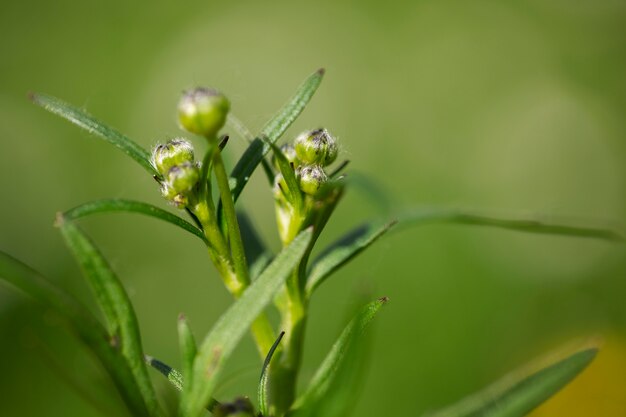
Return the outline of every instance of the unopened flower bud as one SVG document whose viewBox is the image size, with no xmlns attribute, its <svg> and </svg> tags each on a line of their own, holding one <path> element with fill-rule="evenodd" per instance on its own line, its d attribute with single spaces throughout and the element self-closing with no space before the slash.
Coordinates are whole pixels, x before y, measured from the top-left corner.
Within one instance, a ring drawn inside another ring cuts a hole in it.
<svg viewBox="0 0 626 417">
<path fill-rule="evenodd" d="M 318 165 L 306 165 L 300 167 L 297 172 L 300 188 L 304 193 L 311 195 L 315 195 L 323 184 L 327 182 L 328 179 L 322 167 Z"/>
<path fill-rule="evenodd" d="M 300 163 L 300 162 L 296 154 L 294 147 L 290 144 L 283 144 L 280 148 L 280 150 L 287 160 L 288 162 L 292 163 L 296 168 Z M 273 162 L 276 169 L 280 171 L 280 168 L 275 156 L 274 155 Z"/>
<path fill-rule="evenodd" d="M 227 114 L 230 108 L 230 104 L 227 98 L 223 94 L 216 90 L 199 87 L 184 93 L 178 105 L 178 113 L 180 125 L 189 132 L 204 136 L 210 138 L 214 137 L 224 125 L 226 121 Z"/>
<path fill-rule="evenodd" d="M 161 192 L 164 198 L 169 201 L 173 203 L 178 207 L 181 208 L 185 207 L 188 203 L 188 197 L 182 194 L 177 193 L 173 188 L 166 183 L 163 183 L 161 187 Z"/>
<path fill-rule="evenodd" d="M 200 171 L 198 166 L 190 162 L 185 162 L 185 163 L 172 167 L 169 171 L 166 179 L 169 186 L 176 194 L 181 194 L 185 195 L 192 191 L 195 186 L 198 182 L 200 177 Z"/>
<path fill-rule="evenodd" d="M 337 158 L 338 150 L 336 140 L 326 129 L 318 129 L 309 132 L 305 132 L 299 135 L 295 140 L 295 151 L 299 159 L 305 164 L 311 165 L 316 164 L 323 166 L 329 165 Z"/>
<path fill-rule="evenodd" d="M 160 144 L 153 149 L 151 160 L 153 165 L 161 175 L 166 175 L 172 167 L 188 162 L 194 162 L 194 152 L 192 144 L 188 141 L 181 138 L 176 139 L 173 139 L 164 144 Z"/>
</svg>

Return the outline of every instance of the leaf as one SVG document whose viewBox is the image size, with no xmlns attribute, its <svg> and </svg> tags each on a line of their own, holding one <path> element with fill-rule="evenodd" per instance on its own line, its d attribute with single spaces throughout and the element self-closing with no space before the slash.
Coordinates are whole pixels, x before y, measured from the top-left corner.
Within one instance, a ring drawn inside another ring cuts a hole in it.
<svg viewBox="0 0 626 417">
<path fill-rule="evenodd" d="M 179 391 L 183 391 L 184 387 L 184 377 L 180 372 L 161 361 L 157 359 L 147 355 L 146 354 L 145 359 L 146 363 L 156 370 L 168 379 L 169 382 Z M 214 399 L 211 399 L 208 406 L 207 405 L 207 410 L 212 412 L 215 407 L 219 402 Z"/>
<path fill-rule="evenodd" d="M 259 136 L 252 141 L 234 168 L 230 176 L 235 180 L 232 190 L 234 200 L 236 201 L 255 169 L 269 151 L 270 147 L 262 141 L 266 140 L 270 143 L 275 143 L 302 112 L 310 100 L 320 84 L 324 74 L 324 70 L 320 69 L 307 78 L 304 82 L 298 89 L 295 94 L 264 127 Z"/>
<path fill-rule="evenodd" d="M 138 323 L 135 313 L 129 298 L 120 281 L 96 247 L 82 231 L 70 221 L 67 221 L 60 215 L 57 219 L 57 225 L 60 229 L 68 247 L 81 267 L 86 278 L 95 294 L 98 304 L 103 312 L 108 325 L 113 344 L 119 344 L 121 353 L 126 360 L 151 414 L 152 415 L 161 415 L 154 390 L 148 375 L 144 360 Z"/>
<path fill-rule="evenodd" d="M 181 353 L 183 372 L 184 377 L 188 379 L 190 378 L 192 371 L 193 361 L 197 353 L 197 347 L 195 339 L 185 316 L 181 314 L 178 319 L 178 327 L 179 345 Z"/>
<path fill-rule="evenodd" d="M 142 416 L 151 416 L 143 397 L 125 360 L 111 344 L 107 332 L 100 322 L 74 298 L 53 284 L 33 269 L 8 255 L 0 251 L 0 278 L 30 296 L 40 304 L 57 312 L 68 324 L 72 330 L 96 356 L 112 379 L 119 393 L 133 415 Z"/>
<path fill-rule="evenodd" d="M 71 209 L 62 214 L 66 220 L 73 220 L 95 214 L 99 213 L 120 212 L 126 212 L 142 214 L 160 219 L 175 225 L 188 232 L 189 232 L 203 240 L 207 244 L 206 238 L 200 229 L 181 218 L 167 211 L 152 205 L 145 203 L 136 201 L 120 199 L 103 199 L 86 203 Z"/>
<path fill-rule="evenodd" d="M 61 117 L 110 143 L 132 158 L 148 171 L 149 174 L 160 178 L 160 174 L 155 170 L 150 161 L 150 155 L 148 151 L 127 137 L 116 130 L 105 125 L 84 111 L 77 108 L 57 98 L 43 94 L 33 93 L 29 96 L 33 102 L 48 111 Z"/>
<path fill-rule="evenodd" d="M 248 328 L 262 311 L 272 300 L 274 296 L 303 256 L 311 239 L 312 229 L 307 229 L 298 235 L 291 244 L 281 251 L 274 260 L 254 282 L 246 289 L 242 295 L 220 318 L 204 340 L 195 359 L 190 392 L 184 391 L 181 403 L 181 417 L 197 417 L 208 402 L 213 392 L 224 363 L 228 359 Z"/>
<path fill-rule="evenodd" d="M 273 355 L 277 348 L 285 333 L 286 332 L 282 331 L 281 332 L 269 351 L 264 361 L 261 374 L 257 392 L 259 405 L 259 410 L 262 416 L 270 416 L 268 398 L 268 386 L 269 366 L 271 362 Z"/>
<path fill-rule="evenodd" d="M 293 167 L 279 148 L 275 145 L 268 142 L 268 143 L 274 154 L 284 180 L 287 186 L 286 195 L 288 201 L 298 210 L 302 207 L 303 201 L 302 193 Z"/>
<path fill-rule="evenodd" d="M 231 128 L 242 138 L 250 144 L 255 138 L 249 129 L 235 116 L 230 112 L 229 112 L 226 123 L 227 126 Z M 269 184 L 271 187 L 273 184 L 275 174 L 272 166 L 265 157 L 261 161 L 262 166 Z"/>
<path fill-rule="evenodd" d="M 363 333 L 383 305 L 389 300 L 384 297 L 365 305 L 345 328 L 316 372 L 305 391 L 294 403 L 292 410 L 288 415 L 295 417 L 310 417 L 318 415 L 323 402 L 328 401 L 333 394 L 331 389 L 337 378 L 341 373 L 343 367 L 357 345 Z"/>
<path fill-rule="evenodd" d="M 597 349 L 593 348 L 578 352 L 523 379 L 518 379 L 515 383 L 511 383 L 506 379 L 493 385 L 485 390 L 471 396 L 457 404 L 429 415 L 429 417 L 511 417 L 524 416 L 553 395 L 573 379 L 593 360 L 597 353 Z"/>
<path fill-rule="evenodd" d="M 531 233 L 562 235 L 576 237 L 602 239 L 612 241 L 624 241 L 623 236 L 611 230 L 599 228 L 593 228 L 569 225 L 553 224 L 525 218 L 508 219 L 488 216 L 463 210 L 443 208 L 435 208 L 419 207 L 400 214 L 398 218 L 399 228 L 430 223 L 452 223 L 495 227 Z"/>
<path fill-rule="evenodd" d="M 367 248 L 396 224 L 396 222 L 380 223 L 382 222 L 370 222 L 362 225 L 354 229 L 333 243 L 322 252 L 315 260 L 308 275 L 306 286 L 306 291 L 307 297 L 310 297 L 317 287 L 323 283 L 329 276 Z"/>
</svg>

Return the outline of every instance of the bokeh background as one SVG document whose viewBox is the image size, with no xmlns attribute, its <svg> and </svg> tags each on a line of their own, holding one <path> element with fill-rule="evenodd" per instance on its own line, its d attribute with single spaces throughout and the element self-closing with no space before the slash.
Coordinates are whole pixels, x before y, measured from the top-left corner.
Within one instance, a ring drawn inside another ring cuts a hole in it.
<svg viewBox="0 0 626 417">
<path fill-rule="evenodd" d="M 328 242 L 363 220 L 420 204 L 471 208 L 502 215 L 524 215 L 626 229 L 626 2 L 618 0 L 533 0 L 519 3 L 495 1 L 329 1 L 146 2 L 71 0 L 4 2 L 0 4 L 0 248 L 35 267 L 91 304 L 89 292 L 52 223 L 56 212 L 93 199 L 118 196 L 163 205 L 154 182 L 140 167 L 109 146 L 29 103 L 27 91 L 43 91 L 83 107 L 147 147 L 180 134 L 175 122 L 175 105 L 181 90 L 198 84 L 218 87 L 231 97 L 233 112 L 256 132 L 308 74 L 323 66 L 327 75 L 314 100 L 286 136 L 323 125 L 340 137 L 343 157 L 351 160 L 350 172 L 371 178 L 389 196 L 386 204 L 357 188 L 349 192 L 320 243 Z M 314 298 L 302 380 L 310 376 L 344 325 L 356 299 L 386 295 L 391 299 L 373 332 L 369 370 L 353 414 L 361 416 L 400 415 L 417 416 L 457 400 L 533 358 L 592 340 L 603 345 L 596 362 L 572 385 L 536 412 L 536 416 L 626 416 L 626 255 L 625 247 L 592 240 L 532 235 L 477 227 L 433 225 L 391 234 L 325 284 Z M 105 252 L 129 289 L 140 319 L 146 352 L 178 365 L 175 322 L 179 312 L 187 313 L 199 339 L 230 303 L 202 247 L 193 238 L 153 219 L 113 214 L 80 222 Z M 4 285 L 0 289 L 0 415 L 10 417 L 124 415 L 115 395 L 83 348 L 49 315 Z M 219 393 L 221 398 L 253 393 L 260 366 L 248 338 L 233 359 Z M 241 199 L 270 245 L 277 248 L 271 196 L 260 173 Z M 229 146 L 231 161 L 245 148 L 242 141 L 234 137 Z M 154 377 L 162 394 L 171 400 L 176 395 L 158 375 Z M 83 398 L 72 384 L 96 398 L 96 406 Z"/>
</svg>

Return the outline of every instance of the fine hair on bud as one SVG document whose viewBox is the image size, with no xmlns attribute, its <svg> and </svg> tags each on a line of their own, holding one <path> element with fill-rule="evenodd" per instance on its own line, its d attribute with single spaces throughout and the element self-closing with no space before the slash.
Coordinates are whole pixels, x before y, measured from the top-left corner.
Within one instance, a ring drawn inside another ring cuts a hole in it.
<svg viewBox="0 0 626 417">
<path fill-rule="evenodd" d="M 314 196 L 318 192 L 322 185 L 328 181 L 328 178 L 322 167 L 318 165 L 304 165 L 299 167 L 296 172 L 301 190 L 306 194 Z"/>
<path fill-rule="evenodd" d="M 178 116 L 179 122 L 182 128 L 192 133 L 204 136 L 210 139 L 215 138 L 220 129 L 224 126 L 228 112 L 230 108 L 230 103 L 226 97 L 218 90 L 201 87 L 198 87 L 184 92 L 178 104 Z"/>
<path fill-rule="evenodd" d="M 192 144 L 187 140 L 183 138 L 175 138 L 163 144 L 157 145 L 153 150 L 151 157 L 152 164 L 159 173 L 165 176 L 170 169 L 177 165 L 194 161 L 194 150 Z"/>
<path fill-rule="evenodd" d="M 297 157 L 303 163 L 309 165 L 319 165 L 323 167 L 330 165 L 337 158 L 338 148 L 336 139 L 325 129 L 316 129 L 316 130 L 304 132 L 297 136 L 295 140 L 294 146 Z"/>
</svg>

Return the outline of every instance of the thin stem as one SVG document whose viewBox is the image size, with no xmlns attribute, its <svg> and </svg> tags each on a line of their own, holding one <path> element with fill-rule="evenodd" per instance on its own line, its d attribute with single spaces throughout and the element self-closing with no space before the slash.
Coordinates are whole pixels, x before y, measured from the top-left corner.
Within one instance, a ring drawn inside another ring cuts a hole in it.
<svg viewBox="0 0 626 417">
<path fill-rule="evenodd" d="M 228 178 L 220 151 L 215 151 L 213 157 L 213 162 L 214 172 L 216 177 L 228 230 L 230 245 L 235 272 L 243 290 L 248 285 L 250 281 L 244 249 L 233 200 Z"/>
</svg>

